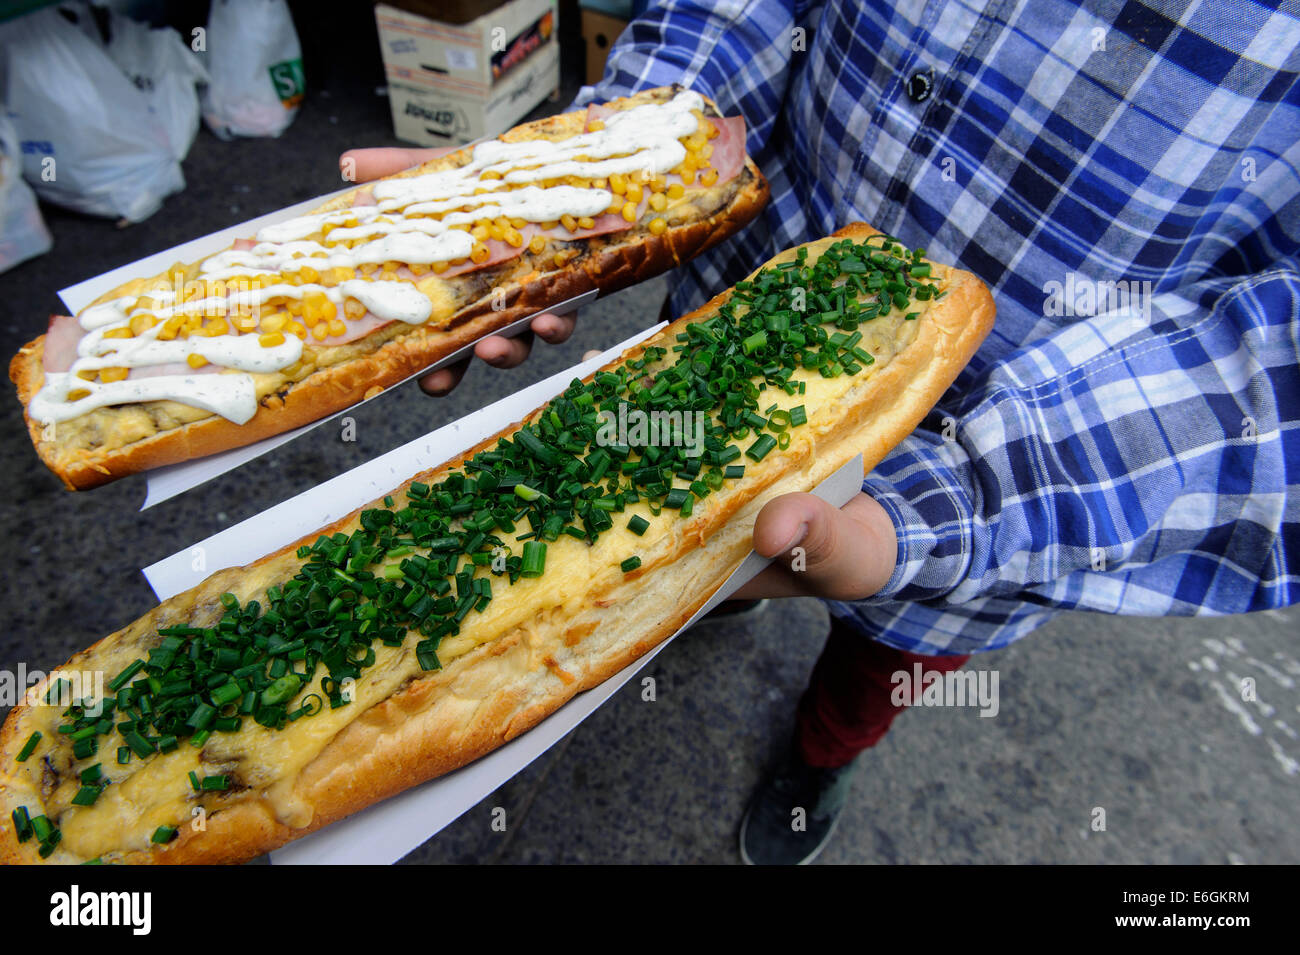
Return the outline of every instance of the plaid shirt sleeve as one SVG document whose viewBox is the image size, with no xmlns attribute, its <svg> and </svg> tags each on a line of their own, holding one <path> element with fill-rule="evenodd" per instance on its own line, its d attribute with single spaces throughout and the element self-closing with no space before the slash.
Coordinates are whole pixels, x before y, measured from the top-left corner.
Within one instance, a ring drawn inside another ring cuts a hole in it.
<svg viewBox="0 0 1300 955">
<path fill-rule="evenodd" d="M 1013 354 L 988 372 L 974 390 L 945 403 L 864 481 L 864 489 L 885 506 L 899 531 L 898 566 L 884 590 L 869 602 L 924 601 L 941 605 L 1009 595 L 1040 606 L 1145 614 L 1235 613 L 1279 607 L 1296 601 L 1300 584 L 1300 500 L 1293 490 L 1300 481 L 1300 273 L 1293 259 L 1243 281 L 1213 281 L 1153 298 L 1149 325 L 1128 309 L 1076 324 Z"/>
<path fill-rule="evenodd" d="M 772 201 L 753 226 L 678 272 L 672 302 L 679 312 L 696 305 L 776 252 L 860 218 L 979 276 L 992 290 L 999 313 L 994 331 L 936 409 L 863 483 L 893 517 L 899 536 L 897 570 L 880 595 L 830 608 L 881 641 L 919 653 L 965 653 L 1005 646 L 1064 608 L 1145 614 L 1216 614 L 1273 608 L 1300 600 L 1300 370 L 1300 20 L 1288 10 L 1211 0 L 1043 0 L 1023 5 L 956 0 L 943 5 L 831 0 L 813 7 L 769 1 L 714 7 L 667 0 L 637 19 L 615 45 L 604 81 L 583 98 L 614 96 L 647 85 L 683 81 L 746 115 L 751 154 L 772 183 Z M 1133 308 L 1050 309 L 1048 289 L 1079 286 L 1134 289 Z M 790 52 L 789 31 L 802 26 L 809 36 L 807 53 Z"/>
</svg>

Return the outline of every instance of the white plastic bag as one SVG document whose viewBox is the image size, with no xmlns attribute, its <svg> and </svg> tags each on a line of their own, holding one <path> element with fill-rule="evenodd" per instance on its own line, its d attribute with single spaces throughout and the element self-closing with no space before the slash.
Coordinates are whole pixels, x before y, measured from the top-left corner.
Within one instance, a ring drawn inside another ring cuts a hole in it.
<svg viewBox="0 0 1300 955">
<path fill-rule="evenodd" d="M 140 221 L 155 213 L 165 196 L 184 188 L 184 179 L 162 124 L 157 120 L 146 99 L 83 28 L 69 21 L 59 9 L 43 9 L 0 25 L 0 52 L 3 63 L 0 92 L 21 143 L 24 176 L 42 199 L 88 214 Z M 70 8 L 75 17 L 89 16 L 88 9 Z"/>
<path fill-rule="evenodd" d="M 184 159 L 192 145 L 200 125 L 200 108 L 196 85 L 208 82 L 207 71 L 198 56 L 190 50 L 177 32 L 169 28 L 155 29 L 110 10 L 106 10 L 108 37 L 105 50 L 109 57 L 144 95 L 167 134 L 173 156 L 179 161 Z"/>
<path fill-rule="evenodd" d="M 293 121 L 305 91 L 300 44 L 285 0 L 213 0 L 206 35 L 209 82 L 203 102 L 203 118 L 213 133 L 224 140 L 237 136 L 278 137 Z"/>
<path fill-rule="evenodd" d="M 45 225 L 32 190 L 22 179 L 18 139 L 10 122 L 0 115 L 0 272 L 6 271 L 19 263 L 48 251 L 52 244 L 52 238 Z"/>
</svg>

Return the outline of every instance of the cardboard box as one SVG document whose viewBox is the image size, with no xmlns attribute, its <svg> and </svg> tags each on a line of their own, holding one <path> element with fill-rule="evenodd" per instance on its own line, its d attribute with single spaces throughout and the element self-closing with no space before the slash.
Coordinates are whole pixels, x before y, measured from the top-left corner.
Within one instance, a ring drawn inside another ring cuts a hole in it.
<svg viewBox="0 0 1300 955">
<path fill-rule="evenodd" d="M 558 15 L 557 0 L 513 0 L 461 25 L 438 21 L 386 4 L 376 5 L 375 12 L 396 134 L 401 139 L 428 146 L 457 145 L 506 131 L 559 87 Z"/>
<path fill-rule="evenodd" d="M 585 82 L 589 85 L 597 83 L 601 80 L 610 47 L 626 27 L 628 21 L 610 15 L 602 11 L 583 7 L 580 12 L 581 20 L 581 29 L 586 51 L 586 77 Z"/>
</svg>

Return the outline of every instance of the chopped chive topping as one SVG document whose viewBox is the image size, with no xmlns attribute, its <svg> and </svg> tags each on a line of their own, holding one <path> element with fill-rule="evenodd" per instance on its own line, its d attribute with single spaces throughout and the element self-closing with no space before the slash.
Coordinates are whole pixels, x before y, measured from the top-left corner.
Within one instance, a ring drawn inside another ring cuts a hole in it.
<svg viewBox="0 0 1300 955">
<path fill-rule="evenodd" d="M 41 731 L 34 731 L 24 744 L 16 758 L 17 762 L 24 762 L 29 758 L 42 737 Z"/>
<path fill-rule="evenodd" d="M 639 514 L 620 518 L 634 504 L 666 519 L 691 518 L 694 507 L 746 474 L 746 466 L 791 443 L 793 431 L 809 422 L 806 406 L 784 407 L 806 393 L 806 378 L 856 376 L 872 363 L 860 326 L 892 315 L 892 322 L 913 319 L 917 304 L 943 296 L 927 262 L 890 237 L 877 235 L 861 242 L 837 241 L 811 263 L 804 249 L 792 260 L 739 283 L 709 318 L 686 325 L 675 340 L 645 347 L 633 358 L 571 385 L 522 427 L 429 482 L 416 481 L 360 515 L 358 529 L 324 535 L 298 549 L 298 572 L 246 602 L 227 592 L 220 596 L 220 616 L 201 626 L 178 624 L 160 628 L 157 643 L 111 678 L 103 716 L 90 717 L 77 703 L 70 707 L 56 737 L 80 760 L 94 757 L 100 736 L 119 731 L 118 764 L 174 750 L 182 739 L 200 748 L 215 734 L 238 732 L 246 718 L 271 729 L 353 702 L 347 687 L 377 661 L 377 645 L 401 649 L 414 634 L 415 660 L 425 670 L 440 669 L 440 640 L 458 634 L 471 613 L 482 613 L 502 587 L 545 574 L 548 543 L 569 537 L 591 544 L 618 524 L 644 536 L 651 523 Z M 664 417 L 657 437 L 620 431 L 612 443 L 603 432 L 606 420 L 634 412 Z M 686 412 L 699 415 L 701 444 L 694 442 Z M 18 758 L 30 757 L 41 737 L 33 733 Z M 58 829 L 38 839 L 52 853 Z M 621 562 L 625 573 L 642 566 L 637 556 Z M 160 827 L 156 842 L 172 838 L 176 831 Z M 82 788 L 99 786 L 97 775 Z"/>
<path fill-rule="evenodd" d="M 151 837 L 152 842 L 158 844 L 164 844 L 169 842 L 176 837 L 177 831 L 175 827 L 164 825 L 160 825 L 154 832 Z"/>
<path fill-rule="evenodd" d="M 26 806 L 20 806 L 11 812 L 11 816 L 18 842 L 24 842 L 32 836 L 33 832 L 32 824 Z"/>
<path fill-rule="evenodd" d="M 522 577 L 540 577 L 544 571 L 547 548 L 546 544 L 535 541 L 529 541 L 524 544 L 521 572 Z"/>
<path fill-rule="evenodd" d="M 90 806 L 94 804 L 102 791 L 100 787 L 89 785 L 83 785 L 73 797 L 71 801 L 72 805 L 85 806 Z"/>
</svg>

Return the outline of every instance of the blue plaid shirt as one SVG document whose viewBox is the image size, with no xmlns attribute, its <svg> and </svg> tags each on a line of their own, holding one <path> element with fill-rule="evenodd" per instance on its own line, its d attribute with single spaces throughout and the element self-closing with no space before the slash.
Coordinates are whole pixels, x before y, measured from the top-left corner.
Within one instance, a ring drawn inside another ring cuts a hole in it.
<svg viewBox="0 0 1300 955">
<path fill-rule="evenodd" d="M 965 653 L 1005 646 L 1066 608 L 1137 614 L 1224 614 L 1280 607 L 1300 599 L 1300 100 L 1298 7 L 1241 0 L 947 3 L 730 1 L 657 4 L 634 20 L 612 49 L 602 84 L 582 90 L 579 103 L 679 81 L 747 120 L 749 151 L 771 181 L 773 200 L 755 225 L 680 271 L 672 302 L 679 314 L 742 277 L 775 252 L 860 219 L 982 277 L 994 294 L 999 318 L 988 340 L 930 416 L 863 483 L 896 522 L 898 567 L 878 596 L 831 608 L 887 644 L 924 654 Z"/>
</svg>

